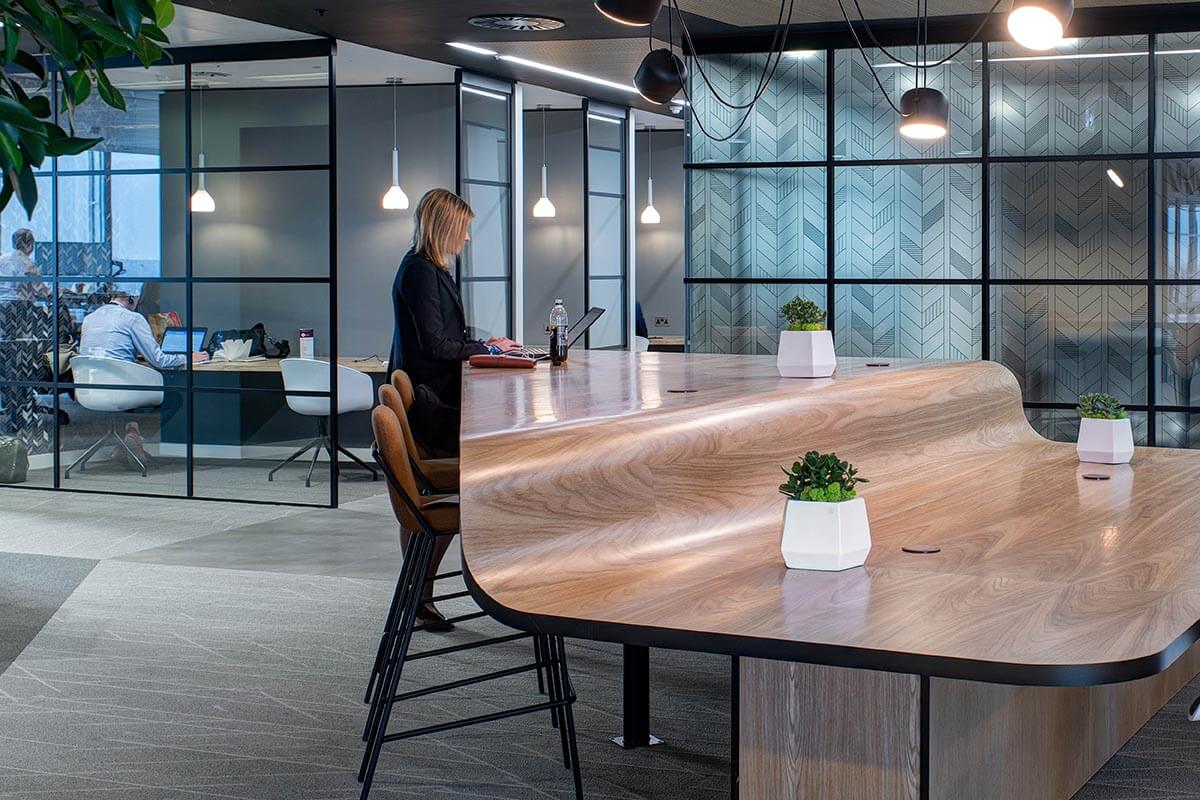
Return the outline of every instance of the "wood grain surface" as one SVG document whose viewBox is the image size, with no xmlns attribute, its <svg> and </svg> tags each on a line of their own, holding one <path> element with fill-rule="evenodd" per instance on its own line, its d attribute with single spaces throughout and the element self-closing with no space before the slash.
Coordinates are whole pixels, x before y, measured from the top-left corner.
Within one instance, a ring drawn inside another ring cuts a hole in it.
<svg viewBox="0 0 1200 800">
<path fill-rule="evenodd" d="M 920 800 L 920 677 L 909 675 L 755 659 L 740 659 L 740 707 L 746 711 L 739 718 L 739 797 L 748 800 L 799 800 L 806 797 L 827 800 Z"/>
<path fill-rule="evenodd" d="M 260 360 L 243 362 L 211 361 L 194 365 L 194 370 L 200 372 L 274 373 L 281 374 L 281 359 L 268 358 Z M 376 357 L 359 358 L 353 357 L 343 357 L 338 359 L 338 364 L 370 374 L 387 374 L 387 361 Z"/>
<path fill-rule="evenodd" d="M 1131 466 L 1078 465 L 1073 445 L 1044 440 L 1026 423 L 1017 382 L 1005 367 L 989 362 L 924 363 L 893 361 L 884 368 L 844 359 L 833 379 L 780 379 L 770 357 L 577 351 L 565 369 L 474 371 L 465 366 L 462 442 L 462 547 L 472 589 L 485 608 L 510 624 L 593 638 L 1012 684 L 1081 685 L 1130 680 L 1163 671 L 1195 641 L 1200 593 L 1200 452 L 1138 448 Z M 875 544 L 864 568 L 838 573 L 786 570 L 778 549 L 783 507 L 780 468 L 810 449 L 834 452 L 859 466 Z M 903 554 L 903 544 L 936 543 L 940 554 Z M 1106 473 L 1109 481 L 1084 481 L 1084 473 Z"/>
</svg>

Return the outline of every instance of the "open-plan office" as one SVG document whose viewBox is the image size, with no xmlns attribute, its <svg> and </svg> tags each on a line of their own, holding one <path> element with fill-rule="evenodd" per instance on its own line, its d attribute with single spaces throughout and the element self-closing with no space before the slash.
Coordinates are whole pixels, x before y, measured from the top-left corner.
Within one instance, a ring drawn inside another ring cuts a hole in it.
<svg viewBox="0 0 1200 800">
<path fill-rule="evenodd" d="M 1200 397 L 1200 5 L 954 0 L 936 5 L 638 0 L 298 4 L 107 3 L 82 16 L 40 2 L 0 12 L 13 39 L 0 88 L 0 355 L 0 798 L 366 798 L 370 797 L 1121 800 L 1200 798 L 1200 498 Z M 105 69 L 55 60 L 71 25 Z M 44 120 L 64 133 L 19 151 Z"/>
</svg>

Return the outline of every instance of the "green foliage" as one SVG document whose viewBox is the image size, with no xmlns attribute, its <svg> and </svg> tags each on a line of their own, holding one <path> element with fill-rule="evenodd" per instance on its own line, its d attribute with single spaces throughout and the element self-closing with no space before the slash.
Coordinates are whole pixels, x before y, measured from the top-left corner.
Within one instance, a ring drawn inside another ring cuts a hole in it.
<svg viewBox="0 0 1200 800">
<path fill-rule="evenodd" d="M 788 330 L 794 330 L 817 331 L 825 329 L 826 313 L 813 301 L 798 296 L 784 304 L 779 311 L 788 323 Z"/>
<path fill-rule="evenodd" d="M 0 10 L 2 44 L 0 59 L 0 172 L 3 176 L 0 210 L 15 196 L 30 216 L 39 200 L 34 172 L 47 157 L 77 155 L 96 146 L 102 139 L 74 136 L 74 110 L 88 99 L 93 90 L 110 107 L 125 110 L 124 98 L 105 73 L 105 60 L 131 54 L 146 67 L 163 58 L 162 46 L 168 41 L 163 29 L 172 22 L 175 12 L 172 0 L 6 0 Z M 67 131 L 53 122 L 50 100 L 36 92 L 46 88 L 50 69 L 60 70 L 61 111 L 68 123 Z M 25 85 L 17 78 L 36 78 L 37 88 Z M 23 48 L 30 42 L 36 45 L 37 55 Z"/>
<path fill-rule="evenodd" d="M 1088 393 L 1080 396 L 1077 410 L 1080 416 L 1084 418 L 1106 419 L 1113 420 L 1127 418 L 1127 413 L 1123 406 L 1111 395 L 1104 393 Z"/>
<path fill-rule="evenodd" d="M 790 469 L 782 468 L 788 480 L 779 486 L 779 491 L 791 499 L 818 502 L 839 502 L 853 499 L 856 495 L 855 484 L 869 482 L 864 478 L 858 477 L 855 468 L 847 462 L 841 460 L 834 454 L 821 454 L 816 451 L 809 451 L 800 461 L 796 461 Z"/>
</svg>

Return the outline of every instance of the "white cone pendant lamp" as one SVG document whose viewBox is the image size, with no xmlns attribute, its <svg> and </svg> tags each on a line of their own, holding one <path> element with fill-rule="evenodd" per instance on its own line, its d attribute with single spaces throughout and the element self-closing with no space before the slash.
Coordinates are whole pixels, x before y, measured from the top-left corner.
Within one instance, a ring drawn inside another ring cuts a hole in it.
<svg viewBox="0 0 1200 800">
<path fill-rule="evenodd" d="M 198 175 L 198 189 L 191 195 L 190 205 L 191 211 L 195 213 L 213 213 L 216 209 L 215 200 L 206 188 L 205 158 L 204 147 L 203 91 L 203 86 L 198 86 L 197 97 L 199 101 L 198 115 L 199 123 L 199 141 L 200 145 L 198 157 L 198 166 L 200 171 Z"/>
<path fill-rule="evenodd" d="M 1031 50 L 1042 51 L 1052 49 L 1062 43 L 1066 28 L 1073 14 L 1073 0 L 1015 0 L 1007 21 L 1007 25 L 1009 32 L 1017 43 Z"/>
<path fill-rule="evenodd" d="M 398 164 L 398 131 L 397 108 L 397 88 L 403 79 L 394 77 L 387 80 L 393 87 L 393 137 L 392 160 L 392 181 L 390 187 L 382 198 L 382 208 L 386 210 L 405 210 L 409 208 L 410 203 L 407 195 L 400 186 Z"/>
<path fill-rule="evenodd" d="M 661 223 L 661 216 L 654 205 L 653 188 L 652 145 L 653 126 L 647 129 L 648 153 L 647 203 L 646 208 L 641 212 L 640 220 L 642 224 L 651 225 L 655 225 Z"/>
<path fill-rule="evenodd" d="M 552 218 L 556 216 L 556 209 L 548 196 L 547 178 L 548 174 L 546 162 L 546 121 L 545 117 L 546 105 L 539 106 L 541 111 L 543 132 L 542 138 L 543 160 L 541 171 L 541 196 L 532 209 L 532 216 L 536 218 Z"/>
</svg>

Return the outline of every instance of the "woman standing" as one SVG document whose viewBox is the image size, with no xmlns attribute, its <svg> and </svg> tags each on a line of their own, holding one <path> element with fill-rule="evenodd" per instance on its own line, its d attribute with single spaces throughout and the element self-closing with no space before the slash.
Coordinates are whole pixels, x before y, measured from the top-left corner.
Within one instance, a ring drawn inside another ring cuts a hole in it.
<svg viewBox="0 0 1200 800">
<path fill-rule="evenodd" d="M 469 239 L 468 227 L 475 214 L 464 200 L 446 189 L 433 189 L 425 194 L 417 205 L 412 247 L 401 262 L 393 284 L 394 331 L 389 370 L 405 369 L 415 386 L 428 386 L 445 405 L 458 409 L 461 398 L 461 363 L 472 355 L 502 352 L 520 346 L 510 340 L 496 337 L 485 342 L 468 338 L 463 307 L 451 266 Z"/>
</svg>

